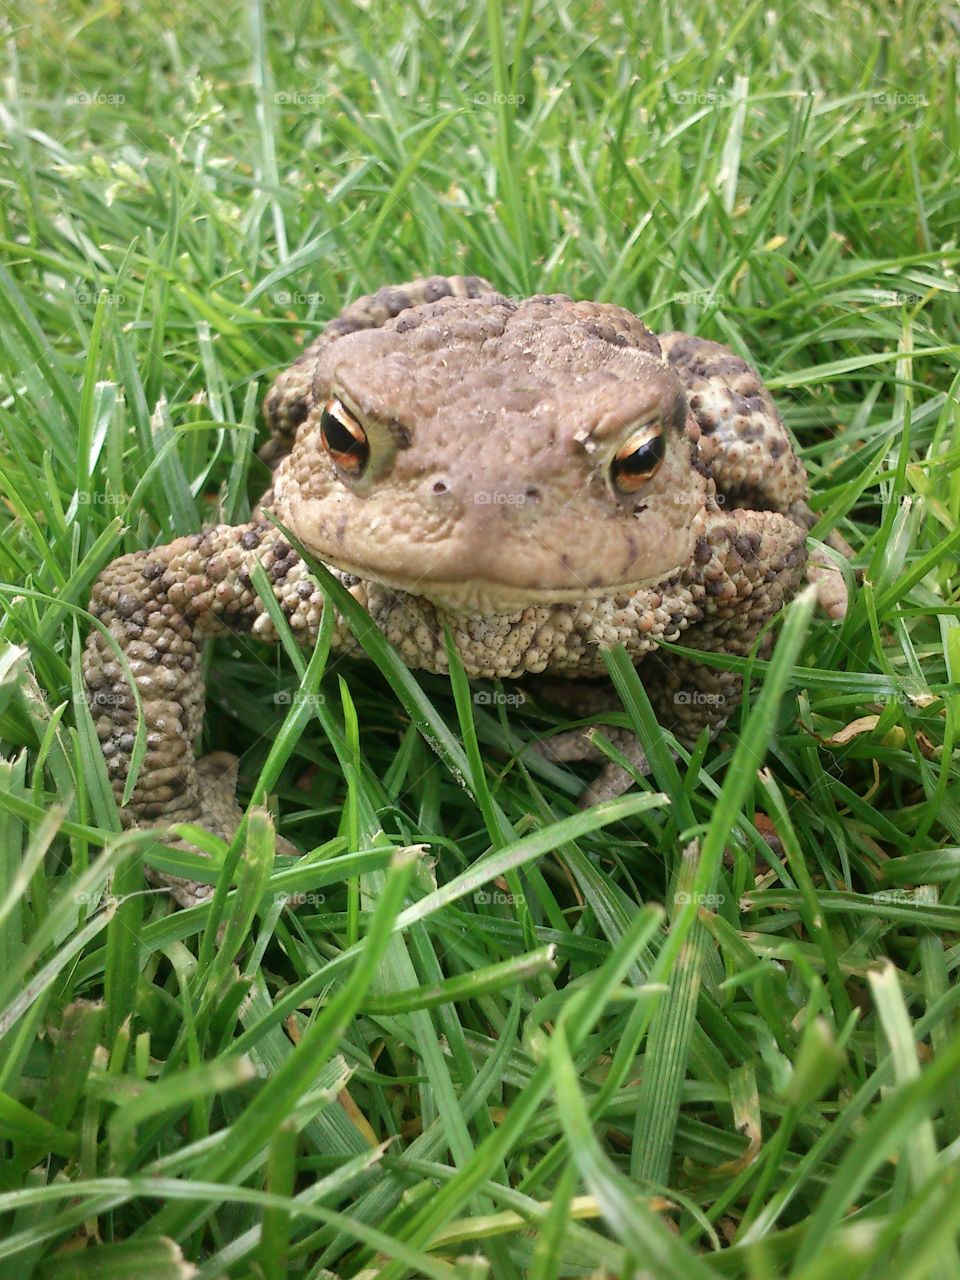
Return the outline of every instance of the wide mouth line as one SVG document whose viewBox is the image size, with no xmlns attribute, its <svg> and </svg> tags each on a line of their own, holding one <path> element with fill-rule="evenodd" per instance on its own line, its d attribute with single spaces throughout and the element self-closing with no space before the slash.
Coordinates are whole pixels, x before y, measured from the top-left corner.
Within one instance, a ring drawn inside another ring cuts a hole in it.
<svg viewBox="0 0 960 1280">
<path fill-rule="evenodd" d="M 317 558 L 342 572 L 410 595 L 434 599 L 478 598 L 499 601 L 509 605 L 530 606 L 593 600 L 647 589 L 660 583 L 680 571 L 681 566 L 670 567 L 650 576 L 621 583 L 605 583 L 595 587 L 579 584 L 567 587 L 547 588 L 537 585 L 528 586 L 474 577 L 461 580 L 436 579 L 427 574 L 408 576 L 394 572 L 384 572 L 374 566 L 351 562 L 343 558 L 318 552 Z"/>
</svg>

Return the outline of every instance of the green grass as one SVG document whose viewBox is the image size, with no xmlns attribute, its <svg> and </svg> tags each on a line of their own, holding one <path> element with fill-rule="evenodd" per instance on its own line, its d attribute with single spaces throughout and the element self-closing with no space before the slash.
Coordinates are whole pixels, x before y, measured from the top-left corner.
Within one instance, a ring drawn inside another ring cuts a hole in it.
<svg viewBox="0 0 960 1280">
<path fill-rule="evenodd" d="M 960 1278 L 960 794 L 955 756 L 960 705 L 960 419 L 960 181 L 956 14 L 945 4 L 654 5 L 344 4 L 4 2 L 0 308 L 0 1280 L 338 1277 L 525 1277 Z M 655 765 L 645 787 L 584 815 L 574 808 L 582 778 L 519 752 L 559 722 L 533 705 L 474 700 L 465 681 L 411 675 L 375 636 L 366 665 L 224 642 L 212 652 L 204 747 L 241 753 L 241 798 L 265 797 L 303 860 L 275 856 L 272 824 L 255 809 L 235 890 L 187 912 L 142 889 L 142 865 L 193 865 L 120 826 L 77 692 L 92 579 L 116 555 L 245 514 L 263 486 L 258 403 L 271 377 L 326 318 L 359 293 L 428 272 L 484 273 L 509 295 L 552 289 L 630 305 L 655 329 L 683 328 L 732 344 L 759 364 L 804 452 L 822 521 L 848 538 L 862 574 L 842 626 L 797 600 L 783 619 L 772 661 L 752 666 L 750 697 L 717 741 L 674 759 L 658 742 L 639 679 L 614 655 L 611 672 Z"/>
</svg>

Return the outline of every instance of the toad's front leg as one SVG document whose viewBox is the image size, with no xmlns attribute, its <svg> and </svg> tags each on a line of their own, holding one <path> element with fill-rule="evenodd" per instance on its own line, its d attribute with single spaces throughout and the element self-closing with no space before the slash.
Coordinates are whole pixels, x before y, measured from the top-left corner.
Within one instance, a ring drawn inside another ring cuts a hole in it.
<svg viewBox="0 0 960 1280">
<path fill-rule="evenodd" d="M 806 562 L 804 529 L 798 522 L 777 511 L 735 511 L 707 516 L 701 523 L 694 562 L 686 572 L 684 582 L 701 616 L 679 637 L 681 645 L 704 652 L 746 658 L 756 649 L 760 658 L 769 657 L 774 637 L 768 626 L 799 589 Z M 741 702 L 743 677 L 733 670 L 714 667 L 660 648 L 642 658 L 638 670 L 659 724 L 685 746 L 692 747 L 702 730 L 718 731 Z M 593 741 L 590 731 L 572 730 L 548 739 L 539 750 L 557 762 L 607 759 Z M 633 784 L 632 772 L 609 760 L 581 797 L 581 808 L 621 794 Z M 640 774 L 650 770 L 642 745 L 629 731 L 599 727 Z M 596 705 L 605 696 L 609 710 L 620 705 L 614 694 L 590 690 L 589 695 Z M 591 714 L 590 709 L 576 709 L 576 686 L 561 702 L 578 714 Z"/>
<path fill-rule="evenodd" d="M 226 634 L 246 634 L 259 641 L 276 642 L 278 635 L 250 580 L 254 563 L 261 563 L 294 634 L 305 644 L 315 642 L 323 606 L 323 595 L 309 577 L 303 561 L 272 524 L 254 522 L 241 526 L 219 526 L 154 549 L 122 556 L 106 568 L 93 587 L 90 609 L 122 652 L 139 694 L 146 727 L 146 752 L 129 805 L 120 810 L 125 824 L 156 825 L 177 822 L 197 823 L 229 840 L 242 814 L 233 794 L 237 760 L 220 752 L 197 762 L 193 746 L 201 730 L 205 696 L 200 649 L 203 640 Z M 121 805 L 137 729 L 137 705 L 123 665 L 100 628 L 94 627 L 88 639 L 82 664 L 89 702 L 117 803 Z M 211 892 L 208 886 L 173 884 L 174 895 L 182 902 L 196 901 Z"/>
</svg>

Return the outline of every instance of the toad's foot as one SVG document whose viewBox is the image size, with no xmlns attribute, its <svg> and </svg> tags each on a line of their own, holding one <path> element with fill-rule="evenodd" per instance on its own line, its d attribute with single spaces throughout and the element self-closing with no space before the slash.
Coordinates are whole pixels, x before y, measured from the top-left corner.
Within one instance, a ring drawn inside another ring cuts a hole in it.
<svg viewBox="0 0 960 1280">
<path fill-rule="evenodd" d="M 585 810 L 594 804 L 621 796 L 635 784 L 637 776 L 649 773 L 650 767 L 646 754 L 637 736 L 629 730 L 601 724 L 589 728 L 566 731 L 534 744 L 533 749 L 545 758 L 556 763 L 600 763 L 604 766 L 586 787 L 578 800 L 578 807 Z M 596 743 L 594 736 L 598 732 L 604 735 L 632 767 L 627 768 L 610 759 Z"/>
<path fill-rule="evenodd" d="M 237 757 L 227 752 L 214 752 L 196 761 L 196 771 L 200 786 L 200 792 L 196 815 L 189 821 L 230 843 L 245 813 L 235 797 L 239 762 Z M 147 867 L 145 873 L 147 880 L 157 887 L 167 890 L 177 904 L 186 908 L 202 904 L 213 895 L 215 888 L 213 884 L 188 880 L 166 872 L 159 872 Z M 202 850 L 184 837 L 163 841 L 171 847 L 206 856 Z M 276 836 L 276 852 L 299 856 L 300 851 L 282 836 Z"/>
</svg>

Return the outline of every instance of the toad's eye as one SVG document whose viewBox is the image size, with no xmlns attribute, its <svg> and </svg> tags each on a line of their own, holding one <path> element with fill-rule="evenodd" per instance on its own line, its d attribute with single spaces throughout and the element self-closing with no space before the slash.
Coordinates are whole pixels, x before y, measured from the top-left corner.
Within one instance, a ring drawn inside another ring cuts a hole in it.
<svg viewBox="0 0 960 1280">
<path fill-rule="evenodd" d="M 320 429 L 323 444 L 334 463 L 343 471 L 356 477 L 362 473 L 369 459 L 370 448 L 366 432 L 357 420 L 338 398 L 332 398 L 326 402 L 321 416 Z"/>
<path fill-rule="evenodd" d="M 615 455 L 610 465 L 610 476 L 615 489 L 624 494 L 636 493 L 652 476 L 663 461 L 665 454 L 665 440 L 661 426 L 655 422 L 638 428 L 627 439 Z"/>
</svg>

